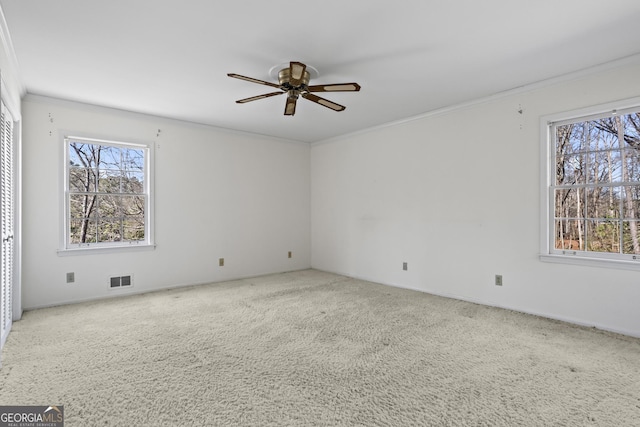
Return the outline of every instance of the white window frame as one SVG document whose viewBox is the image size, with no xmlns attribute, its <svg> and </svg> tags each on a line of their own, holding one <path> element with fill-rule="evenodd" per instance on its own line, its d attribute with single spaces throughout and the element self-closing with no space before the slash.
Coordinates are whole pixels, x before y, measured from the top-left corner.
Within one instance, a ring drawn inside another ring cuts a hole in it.
<svg viewBox="0 0 640 427">
<path fill-rule="evenodd" d="M 556 151 L 555 142 L 554 126 L 574 122 L 586 121 L 627 112 L 640 110 L 640 97 L 637 97 L 544 116 L 540 120 L 540 165 L 541 169 L 540 182 L 540 260 L 547 262 L 615 268 L 619 269 L 640 270 L 640 256 L 631 254 L 618 254 L 562 249 L 555 249 L 555 232 L 553 186 L 556 180 L 555 155 Z"/>
<path fill-rule="evenodd" d="M 136 250 L 151 250 L 155 249 L 154 234 L 154 175 L 153 170 L 154 144 L 146 143 L 126 142 L 82 136 L 66 135 L 62 136 L 63 165 L 62 170 L 63 174 L 61 195 L 62 215 L 62 223 L 58 255 L 62 256 L 78 254 L 95 253 L 103 253 Z M 70 164 L 69 145 L 71 141 L 82 141 L 89 144 L 110 146 L 143 150 L 145 154 L 144 165 L 144 172 L 145 216 L 145 240 L 136 241 L 83 243 L 69 243 L 70 227 L 69 196 L 69 168 Z"/>
</svg>

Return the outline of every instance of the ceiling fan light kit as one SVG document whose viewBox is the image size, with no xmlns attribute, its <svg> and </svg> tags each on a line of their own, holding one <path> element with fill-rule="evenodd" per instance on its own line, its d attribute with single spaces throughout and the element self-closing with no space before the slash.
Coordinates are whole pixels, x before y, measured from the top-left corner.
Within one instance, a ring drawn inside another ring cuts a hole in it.
<svg viewBox="0 0 640 427">
<path fill-rule="evenodd" d="M 300 96 L 310 101 L 318 104 L 335 111 L 343 111 L 346 107 L 316 95 L 312 92 L 356 92 L 360 90 L 360 85 L 356 83 L 347 83 L 316 85 L 309 86 L 311 75 L 308 69 L 315 71 L 312 67 L 308 67 L 301 62 L 291 61 L 288 67 L 281 69 L 278 73 L 278 84 L 233 73 L 228 74 L 229 77 L 235 78 L 276 88 L 280 90 L 279 92 L 273 92 L 242 99 L 235 101 L 241 104 L 285 93 L 287 94 L 287 99 L 285 105 L 284 115 L 292 117 L 295 113 L 297 101 Z"/>
</svg>

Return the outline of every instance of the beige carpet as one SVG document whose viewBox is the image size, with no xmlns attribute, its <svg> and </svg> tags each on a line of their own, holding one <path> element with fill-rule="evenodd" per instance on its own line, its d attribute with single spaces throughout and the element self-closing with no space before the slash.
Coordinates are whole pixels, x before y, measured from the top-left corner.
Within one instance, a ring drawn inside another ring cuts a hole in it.
<svg viewBox="0 0 640 427">
<path fill-rule="evenodd" d="M 640 340 L 507 311 L 385 286 L 310 270 L 28 312 L 14 325 L 2 355 L 3 367 L 0 371 L 0 405 L 64 405 L 66 426 L 413 426 L 640 426 Z"/>
</svg>

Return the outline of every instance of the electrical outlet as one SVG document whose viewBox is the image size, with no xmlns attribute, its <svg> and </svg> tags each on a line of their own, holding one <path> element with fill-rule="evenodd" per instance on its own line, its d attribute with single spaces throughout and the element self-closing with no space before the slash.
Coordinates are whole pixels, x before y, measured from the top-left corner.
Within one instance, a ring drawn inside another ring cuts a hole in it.
<svg viewBox="0 0 640 427">
<path fill-rule="evenodd" d="M 67 273 L 66 274 L 66 283 L 74 283 L 75 281 L 75 276 L 74 272 L 69 272 Z"/>
<path fill-rule="evenodd" d="M 403 262 L 403 267 L 402 267 L 404 271 L 407 271 L 408 269 L 408 264 L 407 262 Z"/>
<path fill-rule="evenodd" d="M 502 275 L 495 275 L 495 285 L 498 286 L 502 286 L 503 284 L 503 280 Z"/>
<path fill-rule="evenodd" d="M 288 258 L 292 258 L 292 251 L 289 251 L 288 254 Z"/>
<path fill-rule="evenodd" d="M 220 267 L 224 266 L 224 258 L 219 258 L 219 265 Z"/>
</svg>

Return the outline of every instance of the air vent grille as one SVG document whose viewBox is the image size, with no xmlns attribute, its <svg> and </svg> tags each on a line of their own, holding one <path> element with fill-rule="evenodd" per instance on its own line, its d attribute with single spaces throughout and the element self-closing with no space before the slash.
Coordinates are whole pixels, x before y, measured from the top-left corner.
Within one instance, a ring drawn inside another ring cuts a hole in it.
<svg viewBox="0 0 640 427">
<path fill-rule="evenodd" d="M 125 276 L 121 276 L 111 277 L 110 280 L 110 288 L 114 289 L 115 288 L 130 287 L 132 286 L 132 282 L 130 274 Z"/>
</svg>

